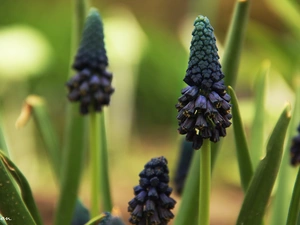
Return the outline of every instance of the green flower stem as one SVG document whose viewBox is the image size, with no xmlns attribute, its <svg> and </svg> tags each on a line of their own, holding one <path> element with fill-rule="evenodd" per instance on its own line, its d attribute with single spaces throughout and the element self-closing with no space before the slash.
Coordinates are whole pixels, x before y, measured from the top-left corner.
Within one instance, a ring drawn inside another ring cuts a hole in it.
<svg viewBox="0 0 300 225">
<path fill-rule="evenodd" d="M 200 180 L 199 209 L 199 225 L 209 225 L 210 223 L 209 213 L 210 211 L 210 203 L 211 181 L 211 154 L 210 141 L 208 140 L 204 140 L 203 145 L 199 151 L 200 151 Z"/>
<path fill-rule="evenodd" d="M 105 119 L 104 112 L 102 112 L 100 116 L 101 138 L 101 150 L 100 154 L 101 154 L 100 160 L 100 164 L 101 168 L 100 169 L 101 189 L 103 205 L 103 210 L 106 211 L 111 212 L 112 208 L 112 203 L 110 191 L 110 185 L 108 171 L 108 156 L 107 141 L 105 125 Z"/>
<path fill-rule="evenodd" d="M 289 211 L 286 225 L 293 225 L 297 224 L 298 219 L 299 215 L 300 207 L 300 170 L 299 168 L 298 173 L 294 187 L 294 191 L 293 192 L 291 201 Z"/>
<path fill-rule="evenodd" d="M 91 217 L 93 217 L 97 216 L 100 212 L 100 197 L 99 193 L 100 187 L 100 174 L 99 176 L 100 168 L 100 143 L 99 136 L 100 138 L 99 115 L 93 109 L 90 114 L 89 127 L 89 143 L 90 153 L 91 175 Z"/>
</svg>

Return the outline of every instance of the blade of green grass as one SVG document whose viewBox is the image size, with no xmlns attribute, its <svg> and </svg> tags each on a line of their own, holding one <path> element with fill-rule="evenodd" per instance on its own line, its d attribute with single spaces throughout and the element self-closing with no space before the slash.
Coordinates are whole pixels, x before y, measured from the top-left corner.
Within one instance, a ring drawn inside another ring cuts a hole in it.
<svg viewBox="0 0 300 225">
<path fill-rule="evenodd" d="M 0 210 L 3 217 L 8 218 L 5 222 L 9 225 L 18 224 L 23 224 L 34 225 L 36 224 L 32 216 L 28 210 L 19 193 L 18 187 L 13 183 L 15 182 L 11 175 L 9 170 L 11 169 L 1 154 L 0 157 L 0 189 L 1 187 L 0 196 Z"/>
<path fill-rule="evenodd" d="M 238 69 L 243 42 L 249 15 L 250 1 L 248 0 L 237 0 L 235 7 L 233 16 L 231 20 L 229 31 L 227 33 L 226 42 L 224 48 L 224 53 L 221 60 L 222 70 L 225 75 L 225 84 L 233 87 L 234 88 L 236 81 L 238 73 Z M 213 169 L 218 156 L 219 150 L 221 146 L 223 141 L 222 140 L 217 143 L 211 143 L 211 149 L 212 153 L 211 158 L 211 165 Z"/>
<path fill-rule="evenodd" d="M 300 119 L 300 81 L 298 77 L 293 83 L 295 84 L 296 96 L 295 102 L 293 107 L 293 111 L 290 125 L 288 131 L 288 137 L 286 142 L 282 165 L 281 165 L 278 177 L 278 184 L 276 192 L 274 197 L 273 204 L 271 212 L 271 225 L 284 224 L 287 220 L 288 210 L 291 199 L 292 188 L 290 185 L 290 181 L 295 179 L 294 172 L 294 168 L 291 167 L 289 163 L 290 157 L 290 151 L 291 141 L 294 136 L 297 132 L 296 132 Z"/>
<path fill-rule="evenodd" d="M 295 3 L 291 1 L 273 0 L 268 0 L 267 3 L 269 3 L 269 6 L 275 10 L 279 15 L 284 23 L 289 27 L 291 32 L 292 32 L 299 37 L 300 37 L 300 26 L 299 22 L 300 20 L 300 16 L 299 11 L 300 13 L 299 7 Z"/>
<path fill-rule="evenodd" d="M 240 59 L 241 52 L 248 20 L 249 15 L 250 1 L 248 0 L 238 0 L 235 5 L 235 7 L 229 30 L 227 34 L 224 50 L 224 54 L 223 54 L 221 63 L 223 72 L 225 75 L 225 84 L 230 86 L 235 87 Z"/>
<path fill-rule="evenodd" d="M 0 149 L 8 156 L 9 156 L 9 152 L 7 146 L 4 134 L 2 128 L 3 121 L 2 123 L 2 116 L 0 111 Z"/>
<path fill-rule="evenodd" d="M 255 104 L 254 102 L 255 110 L 254 117 L 253 119 L 251 131 L 251 141 L 250 146 L 251 158 L 253 166 L 253 168 L 256 168 L 263 154 L 263 145 L 264 139 L 263 141 L 264 131 L 265 110 L 264 105 L 265 107 L 266 85 L 266 78 L 268 75 L 270 67 L 270 63 L 269 61 L 265 61 L 262 66 L 257 76 L 256 81 L 254 86 L 255 92 Z"/>
<path fill-rule="evenodd" d="M 200 173 L 200 151 L 195 151 L 194 155 L 193 156 L 192 163 L 189 169 L 188 175 L 186 179 L 182 195 L 180 206 L 174 221 L 174 225 L 198 224 L 198 215 L 199 195 Z"/>
<path fill-rule="evenodd" d="M 101 214 L 94 217 L 86 223 L 83 225 L 91 225 L 98 224 L 107 217 L 107 214 L 103 213 L 101 213 Z"/>
<path fill-rule="evenodd" d="M 58 225 L 62 225 L 69 224 L 72 218 L 75 207 L 82 169 L 83 169 L 85 150 L 84 145 L 85 135 L 85 118 L 81 115 L 79 115 L 78 108 L 77 104 L 73 104 L 68 107 L 69 112 L 67 113 L 68 117 L 67 120 L 66 133 L 66 137 L 64 149 L 64 156 L 62 160 L 62 167 L 60 195 L 56 212 L 55 222 L 54 224 Z"/>
<path fill-rule="evenodd" d="M 37 225 L 42 225 L 43 223 L 40 215 L 36 205 L 32 194 L 31 189 L 27 180 L 25 177 L 18 168 L 5 154 L 1 154 L 1 150 L 0 152 L 0 157 L 5 164 L 8 170 L 20 187 L 22 198 L 26 206 Z"/>
<path fill-rule="evenodd" d="M 78 113 L 78 109 L 76 104 L 69 105 L 68 103 L 66 113 L 66 119 L 64 149 L 64 154 L 62 158 L 62 164 L 60 180 L 61 186 L 60 191 L 60 195 L 55 215 L 55 225 L 63 225 L 70 224 L 75 209 L 76 201 L 78 192 L 81 174 L 83 168 L 85 139 L 85 118 Z M 74 51 L 77 47 L 81 36 L 86 14 L 86 9 L 87 1 L 83 0 L 76 0 L 74 7 L 74 26 L 72 38 L 72 42 L 71 55 L 74 56 Z M 72 77 L 72 70 L 70 70 L 69 77 Z M 72 56 L 70 60 L 70 65 L 72 64 L 73 58 Z"/>
<path fill-rule="evenodd" d="M 238 103 L 236 95 L 234 91 L 230 86 L 228 89 L 231 97 L 232 107 L 232 116 L 233 126 L 235 138 L 234 138 L 236 146 L 236 152 L 237 156 L 241 182 L 244 192 L 246 192 L 250 182 L 253 175 L 253 170 L 250 157 L 249 150 L 246 139 L 246 137 L 243 126 L 242 120 L 240 115 Z"/>
<path fill-rule="evenodd" d="M 0 225 L 7 225 L 7 223 L 5 222 L 8 218 L 3 217 L 0 213 Z M 2 218 L 2 219 L 1 220 L 1 218 Z"/>
<path fill-rule="evenodd" d="M 46 148 L 47 154 L 49 156 L 52 167 L 57 178 L 59 180 L 62 163 L 61 165 L 62 152 L 59 143 L 58 138 L 54 129 L 48 113 L 44 99 L 38 96 L 31 95 L 26 98 L 25 103 L 29 105 L 32 109 L 34 119 Z"/>
<path fill-rule="evenodd" d="M 267 150 L 265 158 L 261 160 L 255 173 L 245 196 L 245 198 L 236 223 L 238 225 L 248 225 L 261 224 L 268 201 L 271 194 L 272 189 L 275 182 L 281 161 L 282 157 L 283 147 L 286 131 L 291 117 L 290 112 L 290 105 L 287 105 L 283 111 L 271 135 L 267 145 Z"/>
<path fill-rule="evenodd" d="M 32 113 L 39 132 L 44 143 L 46 152 L 50 159 L 50 163 L 59 184 L 60 181 L 61 171 L 62 163 L 61 165 L 62 153 L 61 148 L 58 142 L 58 138 L 54 129 L 51 122 L 44 99 L 38 96 L 31 95 L 26 98 L 25 103 L 25 109 L 29 107 Z M 74 211 L 73 220 L 78 220 L 83 219 L 84 222 L 88 216 L 88 211 L 79 199 L 76 202 L 76 214 Z"/>
<path fill-rule="evenodd" d="M 289 209 L 288 217 L 287 220 L 286 225 L 293 225 L 297 224 L 298 218 L 299 218 L 300 206 L 300 169 L 298 169 L 298 173 L 294 187 L 293 193 Z"/>
</svg>

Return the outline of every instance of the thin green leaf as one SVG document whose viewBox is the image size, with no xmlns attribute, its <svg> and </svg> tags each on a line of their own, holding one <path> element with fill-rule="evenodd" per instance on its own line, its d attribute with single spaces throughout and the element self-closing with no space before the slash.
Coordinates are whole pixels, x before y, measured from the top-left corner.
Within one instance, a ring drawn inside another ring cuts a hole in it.
<svg viewBox="0 0 300 225">
<path fill-rule="evenodd" d="M 263 55 L 268 55 L 268 57 L 272 63 L 280 72 L 280 73 L 289 86 L 292 86 L 291 74 L 295 73 L 294 72 L 295 65 L 298 61 L 297 59 L 298 55 L 297 46 L 295 41 L 291 44 L 291 40 L 285 41 L 277 36 L 270 28 L 254 22 L 252 21 L 249 25 L 249 33 L 248 38 L 253 42 L 261 49 Z"/>
<path fill-rule="evenodd" d="M 106 215 L 108 214 L 102 213 L 99 215 L 94 217 L 86 223 L 83 225 L 92 225 L 97 223 L 98 224 L 104 219 L 108 216 Z"/>
<path fill-rule="evenodd" d="M 7 225 L 7 223 L 5 221 L 9 219 L 4 217 L 0 214 L 0 225 Z"/>
<path fill-rule="evenodd" d="M 238 103 L 236 95 L 234 91 L 230 86 L 228 89 L 231 97 L 232 107 L 232 116 L 233 126 L 235 138 L 234 138 L 236 146 L 236 152 L 238 160 L 239 169 L 241 182 L 244 192 L 246 192 L 250 182 L 253 175 L 253 170 L 250 157 L 249 150 L 246 139 L 246 137 L 243 126 L 242 120 L 240 115 Z"/>
<path fill-rule="evenodd" d="M 250 146 L 251 158 L 253 166 L 253 168 L 256 168 L 259 162 L 259 161 L 263 154 L 263 144 L 264 140 L 263 139 L 264 133 L 265 107 L 264 109 L 265 104 L 266 88 L 266 78 L 269 72 L 270 67 L 270 63 L 269 61 L 265 61 L 262 66 L 257 76 L 256 81 L 254 86 L 255 92 L 255 112 L 252 124 L 251 133 L 251 142 Z"/>
<path fill-rule="evenodd" d="M 45 145 L 45 149 L 48 156 L 49 156 L 51 165 L 58 182 L 60 182 L 60 175 L 62 165 L 61 161 L 62 157 L 62 152 L 58 142 L 58 138 L 54 129 L 48 113 L 45 101 L 40 97 L 31 95 L 26 98 L 24 108 L 23 106 L 22 112 L 28 108 L 29 108 L 32 113 L 38 129 L 41 135 L 41 137 Z M 87 209 L 83 205 L 80 200 L 76 200 L 76 209 L 78 213 L 73 215 L 73 219 L 81 219 L 76 217 L 80 215 L 86 215 Z M 22 118 L 25 120 L 17 122 L 17 124 L 24 124 L 29 119 L 29 115 Z"/>
<path fill-rule="evenodd" d="M 59 144 L 58 138 L 54 129 L 48 113 L 44 99 L 38 96 L 35 96 L 31 95 L 26 98 L 25 103 L 26 104 L 27 104 L 32 108 L 33 116 L 37 125 L 39 131 L 46 148 L 47 154 L 50 157 L 50 161 L 53 169 L 57 178 L 59 179 L 62 164 L 61 163 L 62 153 L 61 148 Z"/>
<path fill-rule="evenodd" d="M 74 104 L 70 105 L 69 103 L 68 108 L 66 130 L 66 137 L 64 149 L 64 156 L 62 160 L 62 168 L 60 195 L 56 212 L 55 222 L 54 224 L 58 225 L 62 225 L 69 224 L 72 218 L 75 207 L 78 189 L 79 189 L 80 178 L 83 167 L 84 158 L 85 122 L 85 118 L 78 113 L 78 106 Z"/>
<path fill-rule="evenodd" d="M 229 30 L 227 34 L 225 46 L 221 64 L 222 64 L 223 72 L 225 75 L 225 84 L 234 87 L 236 82 L 240 57 L 241 52 L 248 20 L 249 14 L 249 10 L 250 0 L 238 0 L 236 3 L 233 16 L 231 21 Z"/>
<path fill-rule="evenodd" d="M 288 131 L 287 139 L 284 152 L 283 162 L 280 168 L 278 177 L 277 182 L 278 183 L 276 192 L 274 197 L 273 202 L 271 213 L 271 222 L 270 224 L 274 225 L 281 224 L 285 224 L 287 220 L 288 211 L 289 205 L 291 201 L 292 189 L 291 183 L 295 178 L 296 174 L 295 173 L 294 168 L 291 167 L 289 163 L 290 159 L 290 151 L 291 141 L 294 136 L 297 132 L 296 131 L 299 124 L 300 118 L 300 82 L 299 78 L 292 83 L 295 84 L 296 96 L 295 103 L 294 103 L 292 116 Z"/>
<path fill-rule="evenodd" d="M 0 204 L 0 210 L 3 217 L 8 219 L 6 221 L 7 225 L 23 224 L 34 225 L 36 224 L 32 216 L 28 210 L 19 193 L 18 187 L 13 183 L 15 182 L 11 175 L 11 170 L 15 170 L 7 163 L 2 153 L 0 156 L 0 199 L 1 199 Z"/>
<path fill-rule="evenodd" d="M 291 202 L 289 209 L 289 212 L 286 225 L 293 225 L 297 224 L 298 218 L 299 218 L 300 206 L 300 170 L 299 168 L 298 173 L 294 187 L 294 189 Z"/>
<path fill-rule="evenodd" d="M 236 225 L 248 225 L 261 224 L 264 214 L 273 186 L 275 182 L 281 161 L 282 157 L 283 147 L 286 132 L 290 119 L 290 105 L 287 105 L 283 111 L 271 135 L 267 145 L 267 149 L 265 158 L 261 160 L 251 182 L 247 192 L 238 217 Z"/>
<path fill-rule="evenodd" d="M 5 139 L 5 138 L 2 128 L 2 116 L 0 111 L 0 148 L 5 154 L 9 156 L 9 153 Z"/>
<path fill-rule="evenodd" d="M 174 225 L 198 224 L 198 211 L 199 199 L 200 169 L 199 171 L 200 165 L 200 151 L 195 151 L 194 155 L 193 156 L 192 163 L 189 169 L 188 175 L 186 179 L 182 195 L 180 206 L 174 221 Z"/>
<path fill-rule="evenodd" d="M 243 42 L 247 25 L 249 14 L 249 10 L 250 0 L 237 0 L 235 7 L 233 16 L 230 23 L 230 27 L 227 33 L 226 41 L 224 49 L 224 53 L 221 60 L 222 70 L 225 75 L 225 84 L 234 87 L 236 82 L 238 71 L 238 67 L 239 65 Z M 222 140 L 217 143 L 211 143 L 211 148 L 212 152 L 211 159 L 211 166 L 213 170 L 221 145 L 223 141 Z"/>
<path fill-rule="evenodd" d="M 0 156 L 3 162 L 5 163 L 8 170 L 20 187 L 22 198 L 26 206 L 37 225 L 42 225 L 43 223 L 37 207 L 34 200 L 29 183 L 25 177 L 14 163 L 4 154 L 0 152 Z"/>
<path fill-rule="evenodd" d="M 292 32 L 299 37 L 300 37 L 300 26 L 299 22 L 300 20 L 300 16 L 299 11 L 300 13 L 299 7 L 295 3 L 291 1 L 275 0 L 268 0 L 267 3 L 269 3 L 269 6 L 275 10 L 279 15 L 284 23 L 290 28 L 291 32 Z"/>
<path fill-rule="evenodd" d="M 61 185 L 60 191 L 60 195 L 57 208 L 55 215 L 55 225 L 63 225 L 70 224 L 76 204 L 80 201 L 76 201 L 80 180 L 81 174 L 83 167 L 84 154 L 85 126 L 85 120 L 83 116 L 79 115 L 77 105 L 72 105 L 68 104 L 66 112 L 65 143 L 64 141 L 64 154 L 62 160 L 62 168 L 60 181 Z M 76 49 L 80 40 L 84 22 L 86 17 L 86 9 L 87 1 L 83 0 L 76 0 L 74 7 L 74 25 L 72 39 L 71 55 L 74 55 L 74 49 Z M 72 77 L 72 70 L 70 70 L 69 77 Z M 72 64 L 73 56 L 70 60 Z"/>
</svg>

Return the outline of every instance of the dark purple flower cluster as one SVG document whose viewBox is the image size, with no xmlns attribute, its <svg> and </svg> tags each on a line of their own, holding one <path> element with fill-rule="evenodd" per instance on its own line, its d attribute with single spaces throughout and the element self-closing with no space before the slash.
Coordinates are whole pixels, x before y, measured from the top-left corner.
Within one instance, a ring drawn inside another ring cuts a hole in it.
<svg viewBox="0 0 300 225">
<path fill-rule="evenodd" d="M 145 166 L 143 170 L 139 175 L 140 176 L 139 185 L 134 187 L 134 193 L 135 197 L 129 202 L 128 210 L 131 214 L 129 221 L 131 224 L 142 225 L 166 225 L 174 216 L 170 210 L 174 208 L 176 201 L 170 197 L 172 190 L 168 185 L 169 179 L 169 171 L 167 165 L 167 161 L 165 157 L 161 156 L 161 157 L 151 159 Z"/>
<path fill-rule="evenodd" d="M 199 149 L 202 145 L 204 139 L 209 139 L 213 142 L 218 142 L 220 137 L 226 136 L 226 128 L 231 125 L 230 119 L 232 117 L 230 113 L 231 104 L 229 103 L 231 98 L 226 92 L 226 87 L 223 80 L 224 76 L 222 72 L 216 45 L 216 40 L 213 33 L 213 29 L 210 24 L 208 19 L 202 16 L 198 16 L 195 21 L 194 25 L 193 38 L 191 43 L 189 64 L 184 81 L 189 85 L 181 91 L 182 95 L 176 105 L 178 112 L 177 118 L 179 122 L 179 127 L 178 129 L 180 134 L 186 134 L 186 140 L 192 142 L 193 142 L 193 149 Z"/>
<path fill-rule="evenodd" d="M 298 135 L 293 138 L 292 141 L 291 147 L 290 149 L 291 159 L 290 161 L 293 166 L 295 166 L 299 164 L 300 162 L 300 124 L 298 127 Z"/>
<path fill-rule="evenodd" d="M 92 10 L 88 17 L 84 28 L 83 35 L 78 52 L 76 56 L 73 68 L 79 72 L 69 80 L 66 84 L 69 90 L 68 99 L 71 101 L 80 101 L 80 110 L 81 114 L 87 114 L 91 105 L 95 111 L 101 111 L 103 106 L 109 104 L 111 95 L 114 91 L 114 89 L 111 85 L 112 79 L 112 74 L 106 70 L 108 65 L 108 61 L 105 48 L 103 31 L 103 27 L 100 16 L 97 10 Z"/>
</svg>

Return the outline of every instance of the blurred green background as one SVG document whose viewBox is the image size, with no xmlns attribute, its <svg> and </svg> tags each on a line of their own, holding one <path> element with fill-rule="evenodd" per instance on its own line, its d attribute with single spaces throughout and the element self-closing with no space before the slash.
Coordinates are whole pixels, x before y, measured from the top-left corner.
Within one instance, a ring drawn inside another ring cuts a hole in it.
<svg viewBox="0 0 300 225">
<path fill-rule="evenodd" d="M 138 183 L 138 174 L 150 158 L 163 155 L 168 158 L 172 179 L 177 161 L 178 148 L 181 138 L 178 134 L 175 105 L 182 89 L 185 85 L 183 81 L 188 60 L 188 51 L 195 17 L 200 14 L 208 16 L 215 30 L 221 59 L 226 35 L 234 7 L 235 1 L 202 0 L 164 0 L 141 1 L 123 0 L 91 1 L 91 5 L 97 7 L 103 17 L 106 47 L 110 65 L 109 69 L 114 73 L 113 84 L 116 90 L 112 97 L 111 104 L 108 110 L 107 122 L 109 142 L 111 179 L 114 204 L 121 209 L 122 216 L 126 221 L 129 216 L 126 212 L 128 201 L 133 197 L 132 187 Z M 0 10 L 0 96 L 3 125 L 7 141 L 12 153 L 12 158 L 29 180 L 45 219 L 51 224 L 52 215 L 58 193 L 58 189 L 43 150 L 44 146 L 32 119 L 25 128 L 17 130 L 14 125 L 25 98 L 31 94 L 39 95 L 47 101 L 49 112 L 61 141 L 65 119 L 66 93 L 65 83 L 70 72 L 71 47 L 73 20 L 73 1 L 43 0 L 12 1 L 2 0 Z M 251 2 L 251 12 L 244 45 L 236 88 L 247 135 L 251 136 L 250 128 L 254 113 L 253 98 L 255 91 L 253 84 L 260 68 L 267 59 L 271 64 L 271 69 L 267 79 L 265 135 L 266 140 L 286 101 L 293 103 L 294 99 L 293 88 L 295 74 L 299 73 L 300 63 L 300 6 L 299 1 L 266 0 Z M 213 181 L 212 204 L 212 224 L 224 225 L 233 223 L 237 215 L 242 199 L 234 151 L 232 131 L 230 127 L 217 162 Z M 85 172 L 80 195 L 85 203 L 89 204 L 89 187 L 88 174 Z"/>
</svg>

